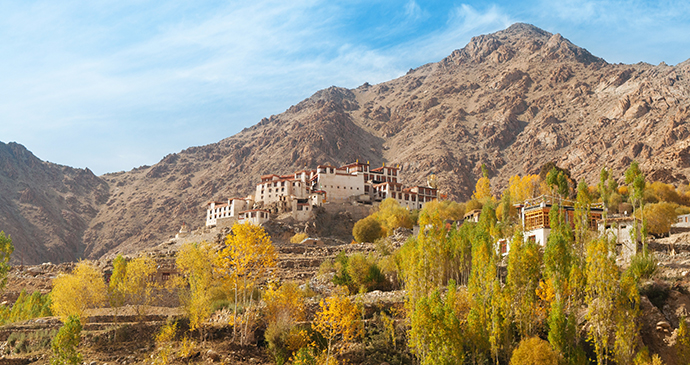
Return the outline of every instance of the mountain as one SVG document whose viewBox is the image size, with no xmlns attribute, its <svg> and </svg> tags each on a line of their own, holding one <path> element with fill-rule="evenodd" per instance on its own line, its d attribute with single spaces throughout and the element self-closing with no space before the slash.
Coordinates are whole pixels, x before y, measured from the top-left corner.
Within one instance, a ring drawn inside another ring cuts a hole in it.
<svg viewBox="0 0 690 365">
<path fill-rule="evenodd" d="M 76 261 L 84 255 L 83 235 L 89 225 L 109 196 L 109 185 L 87 169 L 77 169 L 41 161 L 23 146 L 15 143 L 4 144 L 0 141 L 0 229 L 11 237 L 15 246 L 12 263 L 26 263 Z"/>
<path fill-rule="evenodd" d="M 250 194 L 261 174 L 289 172 L 326 163 L 341 164 L 358 160 L 401 165 L 401 179 L 407 184 L 424 184 L 428 175 L 435 174 L 442 192 L 452 199 L 466 200 L 472 193 L 482 162 L 488 166 L 495 191 L 506 185 L 511 175 L 534 173 L 547 161 L 569 169 L 574 177 L 596 182 L 600 168 L 607 166 L 620 175 L 632 160 L 638 160 L 650 179 L 686 184 L 690 175 L 689 112 L 690 60 L 675 66 L 644 64 L 610 64 L 560 36 L 527 24 L 515 24 L 504 30 L 474 38 L 465 46 L 439 62 L 423 65 L 396 79 L 376 85 L 366 83 L 355 89 L 333 87 L 316 92 L 313 96 L 222 141 L 168 155 L 155 165 L 100 177 L 109 187 L 102 205 L 94 199 L 96 213 L 83 232 L 83 256 L 94 258 L 108 253 L 133 251 L 159 243 L 177 231 L 183 222 L 195 227 L 203 225 L 206 201 Z"/>
</svg>

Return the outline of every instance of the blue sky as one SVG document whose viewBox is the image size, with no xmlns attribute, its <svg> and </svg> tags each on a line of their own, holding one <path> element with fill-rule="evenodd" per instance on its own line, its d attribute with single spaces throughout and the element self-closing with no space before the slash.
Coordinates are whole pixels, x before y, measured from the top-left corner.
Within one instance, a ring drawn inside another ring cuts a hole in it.
<svg viewBox="0 0 690 365">
<path fill-rule="evenodd" d="M 76 167 L 88 167 L 97 174 L 126 170 L 158 162 L 163 156 L 189 147 L 216 142 L 258 122 L 263 117 L 280 113 L 320 89 L 333 85 L 354 88 L 365 82 L 378 83 L 403 75 L 408 69 L 439 60 L 466 44 L 472 36 L 500 30 L 515 22 L 527 22 L 567 38 L 612 63 L 678 63 L 690 58 L 690 1 L 599 1 L 595 0 L 463 2 L 443 1 L 327 1 L 311 0 L 238 2 L 232 1 L 63 0 L 35 1 L 0 0 L 0 142 L 20 142 L 43 160 Z"/>
</svg>

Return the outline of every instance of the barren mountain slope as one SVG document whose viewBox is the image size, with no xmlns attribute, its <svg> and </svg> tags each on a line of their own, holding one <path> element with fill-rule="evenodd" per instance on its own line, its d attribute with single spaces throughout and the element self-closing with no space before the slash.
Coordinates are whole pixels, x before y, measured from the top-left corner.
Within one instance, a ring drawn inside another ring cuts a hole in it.
<svg viewBox="0 0 690 365">
<path fill-rule="evenodd" d="M 603 165 L 620 173 L 635 158 L 652 179 L 685 183 L 690 167 L 688 131 L 690 64 L 686 62 L 675 67 L 667 66 L 609 64 L 563 38 L 525 24 L 516 24 L 503 31 L 476 37 L 464 48 L 437 63 L 424 65 L 397 79 L 377 85 L 365 84 L 353 90 L 332 87 L 321 91 L 289 109 L 216 144 L 191 148 L 163 159 L 158 165 L 103 177 L 114 187 L 106 209 L 102 209 L 87 231 L 87 256 L 97 257 L 111 250 L 135 250 L 137 246 L 148 246 L 170 236 L 183 222 L 196 226 L 203 224 L 206 201 L 249 194 L 262 173 L 283 173 L 327 163 L 340 164 L 358 159 L 402 165 L 401 177 L 408 184 L 422 184 L 430 173 L 437 174 L 442 192 L 456 200 L 470 197 L 481 163 L 490 167 L 494 187 L 504 186 L 511 175 L 536 172 L 543 163 L 553 160 L 593 183 Z"/>
<path fill-rule="evenodd" d="M 11 259 L 13 264 L 28 263 L 75 261 L 83 255 L 84 246 L 82 240 L 83 234 L 91 220 L 95 217 L 100 206 L 108 198 L 108 185 L 89 170 L 76 169 L 39 160 L 23 146 L 15 143 L 4 144 L 0 141 L 0 229 L 11 236 L 16 249 Z"/>
<path fill-rule="evenodd" d="M 128 252 L 155 245 L 174 234 L 184 222 L 196 228 L 204 223 L 206 201 L 250 194 L 262 173 L 286 173 L 327 163 L 340 164 L 358 160 L 402 165 L 401 178 L 407 184 L 422 184 L 430 173 L 436 174 L 442 191 L 452 199 L 467 199 L 472 193 L 481 163 L 487 163 L 495 190 L 505 186 L 511 175 L 536 172 L 542 164 L 552 160 L 571 170 L 574 177 L 594 182 L 604 165 L 619 173 L 634 159 L 639 161 L 650 179 L 686 183 L 690 172 L 689 114 L 690 62 L 670 66 L 609 64 L 561 37 L 525 24 L 516 24 L 503 31 L 473 38 L 469 44 L 437 63 L 426 64 L 397 79 L 375 85 L 365 84 L 353 90 L 333 87 L 321 91 L 285 111 L 220 142 L 167 155 L 159 164 L 102 176 L 109 186 L 110 195 L 93 220 L 84 220 L 88 227 L 83 236 L 86 257 L 96 258 L 108 252 Z M 39 221 L 28 213 L 18 216 L 34 224 Z"/>
</svg>

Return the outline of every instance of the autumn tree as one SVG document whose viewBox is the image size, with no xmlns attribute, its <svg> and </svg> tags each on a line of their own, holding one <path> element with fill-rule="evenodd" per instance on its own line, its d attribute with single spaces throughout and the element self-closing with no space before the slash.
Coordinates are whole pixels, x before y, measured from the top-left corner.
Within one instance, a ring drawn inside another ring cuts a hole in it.
<svg viewBox="0 0 690 365">
<path fill-rule="evenodd" d="M 263 228 L 249 223 L 245 224 L 235 223 L 232 228 L 231 233 L 226 236 L 226 246 L 219 254 L 217 260 L 217 271 L 234 289 L 234 302 L 233 339 L 237 338 L 237 325 L 243 325 L 240 342 L 244 345 L 249 329 L 249 325 L 253 315 L 252 306 L 255 300 L 254 291 L 257 282 L 261 280 L 276 263 L 277 254 L 269 235 L 265 232 Z M 244 310 L 241 320 L 238 314 L 238 308 L 241 304 Z"/>
<path fill-rule="evenodd" d="M 642 215 L 646 220 L 649 233 L 658 236 L 668 234 L 672 225 L 676 222 L 677 216 L 676 210 L 677 204 L 666 202 L 657 202 L 659 203 L 645 204 L 642 210 L 643 214 Z"/>
<path fill-rule="evenodd" d="M 268 347 L 277 363 L 286 363 L 291 353 L 298 350 L 303 345 L 300 340 L 300 334 L 297 330 L 297 323 L 305 320 L 304 291 L 300 289 L 296 283 L 292 282 L 286 282 L 276 288 L 276 285 L 269 285 L 262 297 L 266 305 L 263 311 L 267 327 L 265 333 L 265 338 L 268 343 Z"/>
<path fill-rule="evenodd" d="M 7 276 L 9 272 L 10 268 L 9 261 L 14 249 L 10 235 L 5 235 L 4 231 L 0 231 L 0 293 L 2 293 L 7 283 Z"/>
<path fill-rule="evenodd" d="M 516 232 L 512 240 L 508 260 L 506 283 L 506 290 L 510 299 L 510 313 L 520 338 L 525 339 L 536 334 L 539 329 L 540 315 L 536 291 L 539 285 L 541 278 L 542 257 L 540 248 L 536 242 L 529 241 L 525 242 L 522 232 Z"/>
<path fill-rule="evenodd" d="M 417 303 L 411 316 L 409 338 L 409 344 L 412 350 L 420 360 L 422 364 L 462 364 L 465 356 L 464 348 L 465 344 L 465 320 L 469 307 L 468 299 L 464 291 L 456 287 L 455 283 L 451 281 L 444 299 L 441 295 L 439 289 L 434 290 L 429 296 L 421 298 Z"/>
<path fill-rule="evenodd" d="M 396 199 L 390 198 L 386 198 L 379 206 L 377 211 L 372 215 L 380 224 L 384 232 L 384 236 L 391 235 L 395 229 L 402 227 L 410 229 L 413 227 L 413 222 L 409 211 L 400 205 Z"/>
<path fill-rule="evenodd" d="M 71 315 L 75 315 L 81 319 L 86 318 L 86 310 L 90 308 L 98 307 L 105 303 L 107 298 L 107 288 L 102 276 L 98 269 L 90 263 L 86 261 L 80 261 L 71 274 L 61 274 L 53 280 L 53 288 L 51 292 L 51 311 L 58 316 L 64 321 Z"/>
<path fill-rule="evenodd" d="M 375 241 L 384 235 L 384 231 L 380 223 L 376 218 L 372 216 L 368 216 L 356 222 L 353 228 L 353 235 L 354 239 L 358 242 L 373 242 Z"/>
<path fill-rule="evenodd" d="M 176 264 L 184 280 L 184 284 L 180 294 L 181 304 L 190 321 L 190 330 L 201 328 L 202 323 L 212 314 L 212 289 L 217 286 L 217 282 L 214 276 L 214 263 L 217 262 L 217 254 L 212 245 L 205 241 L 198 243 L 187 243 L 183 245 L 177 253 Z M 204 337 L 204 332 L 201 330 L 201 336 Z"/>
<path fill-rule="evenodd" d="M 679 326 L 677 334 L 676 349 L 677 358 L 679 363 L 686 364 L 690 364 L 690 330 L 689 332 L 685 315 L 679 318 Z"/>
<path fill-rule="evenodd" d="M 82 327 L 79 316 L 70 314 L 65 322 L 53 339 L 51 344 L 53 352 L 53 356 L 51 359 L 51 365 L 77 365 L 82 363 L 82 356 L 77 349 L 80 343 Z"/>
<path fill-rule="evenodd" d="M 290 242 L 291 243 L 295 244 L 300 243 L 305 239 L 309 237 L 307 233 L 303 232 L 299 232 L 301 233 L 297 233 L 291 237 Z"/>
<path fill-rule="evenodd" d="M 113 261 L 113 269 L 109 284 L 109 300 L 111 307 L 119 307 L 124 305 L 126 297 L 126 287 L 125 282 L 127 266 L 127 260 L 122 255 L 118 255 Z"/>
<path fill-rule="evenodd" d="M 618 275 L 618 268 L 615 261 L 615 252 L 613 252 L 613 243 L 604 237 L 590 242 L 587 249 L 587 278 L 586 295 L 588 306 L 587 318 L 589 323 L 588 332 L 588 338 L 594 345 L 598 364 L 605 364 L 609 356 L 609 350 L 613 342 L 611 335 L 615 320 L 614 316 L 617 291 Z"/>
<path fill-rule="evenodd" d="M 529 199 L 535 198 L 544 193 L 541 189 L 541 178 L 537 175 L 528 175 L 521 177 L 519 175 L 515 175 L 510 178 L 508 190 L 513 201 L 517 203 L 523 203 Z"/>
<path fill-rule="evenodd" d="M 489 354 L 496 362 L 506 344 L 505 330 L 507 313 L 507 307 L 504 294 L 497 273 L 497 255 L 495 247 L 494 226 L 496 220 L 495 211 L 491 203 L 484 205 L 479 221 L 474 231 L 472 242 L 472 266 L 468 286 L 468 291 L 471 298 L 468 319 L 468 331 L 471 337 L 473 361 L 477 361 Z"/>
<path fill-rule="evenodd" d="M 362 336 L 364 331 L 361 319 L 361 312 L 357 305 L 352 302 L 350 298 L 342 294 L 337 294 L 321 300 L 319 304 L 319 309 L 315 314 L 312 324 L 313 329 L 324 337 L 327 342 L 327 356 L 325 362 L 328 363 L 333 355 L 333 347 L 338 339 L 343 342 L 351 342 L 355 339 Z"/>
<path fill-rule="evenodd" d="M 139 316 L 143 315 L 143 306 L 151 304 L 152 298 L 152 293 L 155 283 L 152 278 L 157 271 L 157 265 L 154 259 L 147 255 L 136 257 L 127 264 L 126 271 L 123 283 L 124 288 L 124 292 L 129 302 L 135 305 Z"/>
<path fill-rule="evenodd" d="M 551 347 L 548 342 L 537 337 L 530 337 L 522 340 L 511 356 L 510 365 L 557 365 L 559 362 L 559 356 Z"/>
<path fill-rule="evenodd" d="M 488 201 L 493 200 L 493 195 L 491 194 L 491 190 L 490 181 L 488 175 L 488 170 L 484 164 L 482 164 L 482 177 L 477 181 L 474 192 L 472 198 L 484 204 Z"/>
</svg>

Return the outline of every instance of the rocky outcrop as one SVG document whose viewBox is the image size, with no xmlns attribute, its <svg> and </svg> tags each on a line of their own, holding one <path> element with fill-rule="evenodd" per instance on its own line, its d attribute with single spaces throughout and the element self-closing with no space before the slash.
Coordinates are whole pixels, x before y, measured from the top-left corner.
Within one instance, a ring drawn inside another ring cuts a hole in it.
<svg viewBox="0 0 690 365">
<path fill-rule="evenodd" d="M 335 87 L 324 89 L 278 115 L 263 118 L 259 123 L 217 143 L 187 149 L 167 156 L 155 165 L 100 177 L 106 183 L 82 189 L 77 170 L 66 178 L 55 176 L 66 189 L 81 189 L 88 198 L 75 194 L 76 202 L 65 197 L 66 211 L 52 209 L 43 187 L 28 185 L 14 186 L 12 204 L 39 204 L 47 207 L 8 214 L 18 221 L 5 223 L 17 227 L 40 226 L 44 215 L 59 218 L 61 226 L 77 229 L 73 237 L 45 229 L 38 241 L 57 238 L 84 243 L 83 256 L 95 258 L 107 253 L 127 252 L 154 245 L 172 236 L 184 222 L 195 228 L 203 224 L 206 201 L 251 194 L 260 175 L 271 173 L 286 173 L 327 163 L 338 165 L 361 159 L 375 165 L 383 163 L 401 165 L 400 178 L 408 185 L 423 184 L 431 173 L 435 175 L 442 193 L 451 199 L 465 200 L 471 195 L 482 163 L 488 165 L 495 192 L 507 185 L 510 175 L 538 172 L 541 165 L 551 160 L 571 170 L 573 177 L 595 182 L 603 165 L 620 178 L 630 162 L 637 159 L 648 176 L 675 183 L 685 182 L 690 174 L 690 101 L 690 67 L 687 61 L 677 66 L 640 64 L 631 65 L 609 64 L 560 36 L 526 24 L 515 24 L 502 31 L 473 38 L 468 44 L 437 63 L 423 65 L 394 80 L 375 85 L 366 84 L 351 90 Z M 0 158 L 0 169 L 9 180 L 23 173 L 15 166 Z M 27 169 L 42 167 L 43 162 L 27 159 L 24 163 Z M 15 234 L 19 238 L 26 230 L 18 228 Z"/>
</svg>

